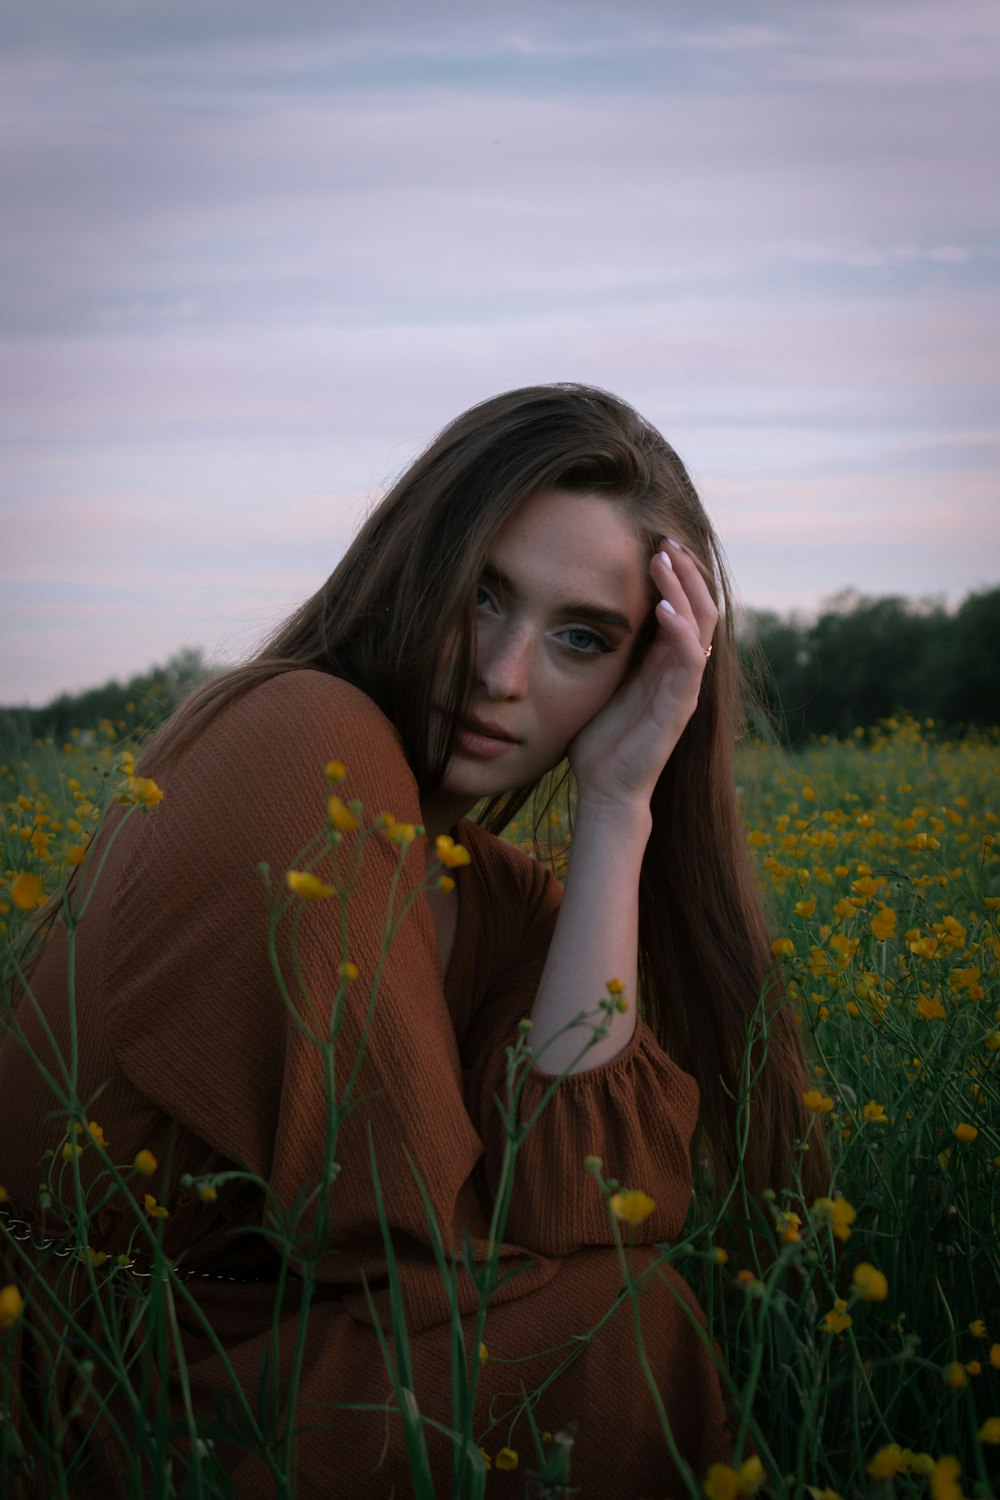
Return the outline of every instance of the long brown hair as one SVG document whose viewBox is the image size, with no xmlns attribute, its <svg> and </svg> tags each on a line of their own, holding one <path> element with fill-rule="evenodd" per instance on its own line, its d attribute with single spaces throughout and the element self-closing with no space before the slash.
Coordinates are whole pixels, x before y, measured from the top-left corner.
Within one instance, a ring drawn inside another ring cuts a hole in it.
<svg viewBox="0 0 1000 1500">
<path fill-rule="evenodd" d="M 640 1008 L 664 1049 L 699 1083 L 702 1106 L 693 1150 L 708 1163 L 717 1192 L 725 1189 L 740 1169 L 737 1133 L 744 1059 L 750 1047 L 749 1127 L 741 1167 L 751 1199 L 794 1184 L 795 1141 L 805 1134 L 808 1119 L 801 1095 L 809 1086 L 802 1046 L 782 989 L 774 980 L 766 920 L 752 873 L 737 801 L 732 755 L 743 721 L 745 694 L 734 643 L 732 602 L 721 549 L 683 463 L 662 436 L 626 403 L 596 388 L 563 384 L 524 388 L 483 401 L 450 423 L 390 489 L 325 584 L 278 629 L 252 661 L 209 681 L 178 710 L 152 741 L 140 767 L 148 773 L 187 745 L 225 703 L 279 671 L 321 669 L 362 688 L 397 727 L 422 796 L 439 786 L 450 754 L 446 725 L 468 711 L 475 683 L 475 589 L 492 543 L 530 498 L 553 489 L 605 496 L 629 515 L 651 555 L 666 534 L 684 542 L 700 566 L 722 614 L 697 707 L 654 790 L 653 826 L 640 877 Z M 479 822 L 499 834 L 528 800 L 551 790 L 548 781 L 494 797 L 479 811 Z M 807 1202 L 828 1190 L 829 1164 L 823 1140 L 815 1135 L 799 1170 Z M 445 714 L 431 718 L 432 693 L 446 659 L 451 686 Z"/>
</svg>

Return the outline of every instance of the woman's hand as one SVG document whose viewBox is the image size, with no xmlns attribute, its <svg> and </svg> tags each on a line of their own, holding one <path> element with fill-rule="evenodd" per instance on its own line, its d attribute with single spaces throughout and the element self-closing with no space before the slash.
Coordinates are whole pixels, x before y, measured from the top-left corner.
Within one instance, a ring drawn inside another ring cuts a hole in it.
<svg viewBox="0 0 1000 1500">
<path fill-rule="evenodd" d="M 622 808 L 648 803 L 661 772 L 697 706 L 701 682 L 719 615 L 701 572 L 687 551 L 677 542 L 665 541 L 650 563 L 650 576 L 663 598 L 655 609 L 656 631 L 652 641 L 610 699 L 573 739 L 567 752 L 583 802 Z"/>
</svg>

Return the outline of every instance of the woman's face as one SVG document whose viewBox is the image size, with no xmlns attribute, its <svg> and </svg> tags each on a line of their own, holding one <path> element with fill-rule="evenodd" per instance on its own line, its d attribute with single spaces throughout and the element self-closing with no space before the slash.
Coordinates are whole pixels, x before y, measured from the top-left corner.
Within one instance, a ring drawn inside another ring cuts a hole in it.
<svg viewBox="0 0 1000 1500">
<path fill-rule="evenodd" d="M 599 496 L 552 491 L 532 499 L 501 534 L 486 561 L 478 586 L 477 668 L 470 714 L 457 728 L 453 753 L 440 790 L 430 799 L 468 810 L 478 799 L 531 783 L 561 760 L 572 738 L 610 698 L 626 673 L 643 627 L 651 617 L 655 602 L 649 578 L 649 560 L 621 508 Z"/>
</svg>

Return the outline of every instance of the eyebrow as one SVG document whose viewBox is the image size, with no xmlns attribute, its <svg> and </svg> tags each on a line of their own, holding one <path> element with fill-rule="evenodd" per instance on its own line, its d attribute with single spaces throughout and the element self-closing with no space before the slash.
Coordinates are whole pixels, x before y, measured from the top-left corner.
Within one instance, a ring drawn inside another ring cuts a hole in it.
<svg viewBox="0 0 1000 1500">
<path fill-rule="evenodd" d="M 571 601 L 559 606 L 560 615 L 569 616 L 630 634 L 634 633 L 632 623 L 623 612 L 585 601 L 575 602 Z M 493 563 L 486 561 L 481 571 L 481 578 L 515 599 L 521 597 L 515 583 Z"/>
</svg>

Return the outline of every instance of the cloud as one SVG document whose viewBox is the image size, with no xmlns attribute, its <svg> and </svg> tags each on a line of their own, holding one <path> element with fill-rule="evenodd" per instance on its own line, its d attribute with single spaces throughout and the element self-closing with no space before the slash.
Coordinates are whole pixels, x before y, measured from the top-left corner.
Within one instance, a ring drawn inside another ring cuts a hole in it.
<svg viewBox="0 0 1000 1500">
<path fill-rule="evenodd" d="M 985 0 L 945 9 L 930 0 L 801 4 L 778 0 L 755 14 L 729 0 L 695 8 L 675 0 L 555 0 L 543 7 L 514 0 L 496 12 L 448 1 L 418 10 L 401 0 L 197 3 L 54 2 L 13 16 L 0 76 L 4 139 L 0 184 L 9 208 L 0 271 L 9 293 L 0 325 L 0 395 L 8 479 L 2 507 L 14 676 L 0 680 L 0 696 L 33 695 L 103 675 L 116 650 L 133 671 L 187 639 L 213 643 L 231 618 L 291 606 L 333 564 L 371 499 L 445 421 L 483 395 L 534 381 L 581 378 L 619 391 L 664 428 L 706 487 L 750 602 L 816 598 L 835 580 L 919 591 L 936 568 L 952 594 L 979 581 L 988 550 L 1000 344 L 996 316 L 1000 203 L 986 188 L 997 148 L 1000 17 Z M 951 509 L 950 539 L 933 526 L 943 492 Z M 68 589 L 79 613 L 71 640 L 63 611 Z M 119 621 L 142 605 L 142 624 L 123 632 Z"/>
</svg>

